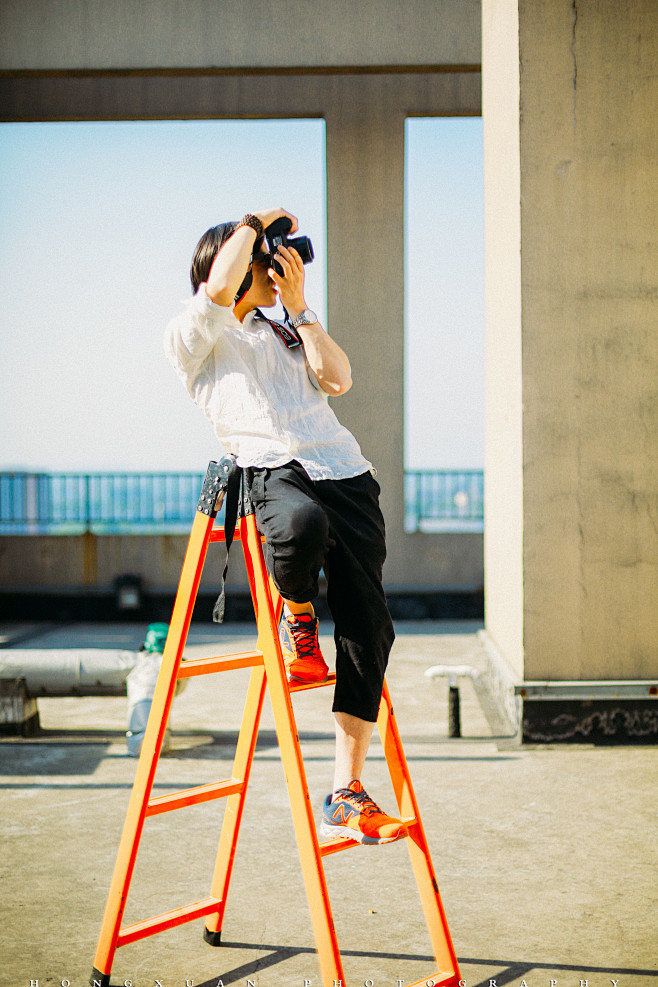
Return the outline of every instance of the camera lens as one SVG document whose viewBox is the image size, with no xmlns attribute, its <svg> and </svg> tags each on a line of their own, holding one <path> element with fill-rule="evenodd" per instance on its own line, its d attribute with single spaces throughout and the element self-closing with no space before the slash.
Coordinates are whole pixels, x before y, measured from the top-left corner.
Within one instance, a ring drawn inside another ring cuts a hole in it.
<svg viewBox="0 0 658 987">
<path fill-rule="evenodd" d="M 314 253 L 311 241 L 308 237 L 304 236 L 293 239 L 288 239 L 287 247 L 294 248 L 299 254 L 302 260 L 303 264 L 307 264 L 314 260 Z"/>
<path fill-rule="evenodd" d="M 279 275 L 283 276 L 283 270 L 280 264 L 276 261 L 274 256 L 281 245 L 296 249 L 305 265 L 309 263 L 314 259 L 314 252 L 310 239 L 304 235 L 293 239 L 287 238 L 287 232 L 291 229 L 292 223 L 287 217 L 282 217 L 265 229 L 265 237 L 272 255 L 272 266 Z"/>
</svg>

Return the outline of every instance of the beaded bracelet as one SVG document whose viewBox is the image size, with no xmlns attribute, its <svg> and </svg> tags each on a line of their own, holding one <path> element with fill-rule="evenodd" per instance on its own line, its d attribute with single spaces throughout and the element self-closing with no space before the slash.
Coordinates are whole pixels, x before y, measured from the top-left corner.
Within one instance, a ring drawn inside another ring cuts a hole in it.
<svg viewBox="0 0 658 987">
<path fill-rule="evenodd" d="M 256 216 L 252 214 L 246 214 L 242 219 L 239 225 L 240 227 L 247 226 L 254 230 L 258 239 L 262 238 L 264 234 L 264 229 L 261 220 Z"/>
</svg>

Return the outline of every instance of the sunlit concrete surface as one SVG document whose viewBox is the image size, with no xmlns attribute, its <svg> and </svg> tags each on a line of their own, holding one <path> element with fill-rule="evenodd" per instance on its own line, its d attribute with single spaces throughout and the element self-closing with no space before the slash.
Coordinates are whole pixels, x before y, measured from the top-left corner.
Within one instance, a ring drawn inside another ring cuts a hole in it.
<svg viewBox="0 0 658 987">
<path fill-rule="evenodd" d="M 655 910 L 658 759 L 655 747 L 517 746 L 499 727 L 485 693 L 466 679 L 460 683 L 462 739 L 448 740 L 447 680 L 427 680 L 424 669 L 435 664 L 485 665 L 477 624 L 400 624 L 388 676 L 390 688 L 463 977 L 469 987 L 509 984 L 545 987 L 552 978 L 561 987 L 588 981 L 590 986 L 647 987 L 656 983 Z M 125 749 L 125 698 L 39 699 L 42 735 L 34 740 L 4 738 L 0 743 L 0 815 L 4 849 L 0 931 L 0 984 L 84 987 L 91 972 L 100 925 L 136 765 Z M 320 987 L 321 981 L 270 706 L 266 703 L 219 950 L 204 943 L 200 921 L 117 950 L 111 984 L 172 987 L 254 983 L 261 987 Z M 348 986 L 411 984 L 434 971 L 431 950 L 405 846 L 362 847 L 326 859 L 325 865 Z M 209 803 L 150 819 L 146 824 L 125 915 L 127 923 L 207 896 L 223 812 L 222 803 Z M 248 673 L 238 671 L 194 679 L 175 701 L 171 720 L 173 751 L 160 762 L 154 788 L 158 794 L 229 777 Z M 296 695 L 294 702 L 312 801 L 318 812 L 332 778 L 333 736 L 329 689 Z M 138 647 L 144 630 L 138 625 L 49 627 L 0 627 L 7 643 L 27 636 L 30 647 Z M 193 625 L 186 652 L 191 658 L 249 649 L 256 643 L 250 627 Z M 373 743 L 364 778 L 368 791 L 389 811 L 395 805 L 379 741 Z M 320 638 L 327 658 L 333 656 L 329 625 Z"/>
</svg>

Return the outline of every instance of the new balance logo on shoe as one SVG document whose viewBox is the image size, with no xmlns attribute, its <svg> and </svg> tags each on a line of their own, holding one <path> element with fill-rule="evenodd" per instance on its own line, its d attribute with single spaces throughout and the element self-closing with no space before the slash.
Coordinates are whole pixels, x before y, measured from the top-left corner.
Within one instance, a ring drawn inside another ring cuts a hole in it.
<svg viewBox="0 0 658 987">
<path fill-rule="evenodd" d="M 349 822 L 348 821 L 355 813 L 353 809 L 347 809 L 343 803 L 338 803 L 336 808 L 332 813 L 332 821 L 336 824 Z"/>
<path fill-rule="evenodd" d="M 386 815 L 367 794 L 359 780 L 354 779 L 347 788 L 328 795 L 324 803 L 320 834 L 330 839 L 338 837 L 352 839 L 363 844 L 382 844 L 397 840 L 408 834 L 405 824 L 399 819 Z"/>
</svg>

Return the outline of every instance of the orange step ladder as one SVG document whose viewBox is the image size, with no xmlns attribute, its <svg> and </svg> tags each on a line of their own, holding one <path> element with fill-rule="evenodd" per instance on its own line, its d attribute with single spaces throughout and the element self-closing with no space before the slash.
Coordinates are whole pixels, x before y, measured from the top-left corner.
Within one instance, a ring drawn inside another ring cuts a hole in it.
<svg viewBox="0 0 658 987">
<path fill-rule="evenodd" d="M 224 529 L 214 525 L 235 462 L 229 457 L 209 463 L 184 561 L 161 666 L 119 848 L 90 979 L 91 987 L 109 987 L 115 949 L 190 921 L 205 918 L 204 940 L 218 947 L 266 687 L 270 693 L 278 741 L 289 794 L 323 983 L 345 982 L 325 878 L 323 857 L 361 844 L 348 838 L 337 838 L 319 843 L 313 815 L 290 694 L 334 683 L 335 675 L 319 685 L 290 685 L 287 681 L 277 632 L 282 602 L 266 571 L 259 533 L 252 513 L 240 518 L 233 537 L 242 543 L 256 617 L 258 634 L 257 650 L 233 655 L 181 661 L 209 543 L 225 540 Z M 178 679 L 245 667 L 252 669 L 231 778 L 159 797 L 150 796 Z M 146 817 L 219 798 L 227 800 L 209 897 L 125 927 L 121 923 Z M 407 822 L 407 842 L 438 969 L 411 987 L 432 983 L 438 987 L 457 987 L 460 974 L 392 706 L 385 682 L 377 723 L 401 817 Z"/>
</svg>

